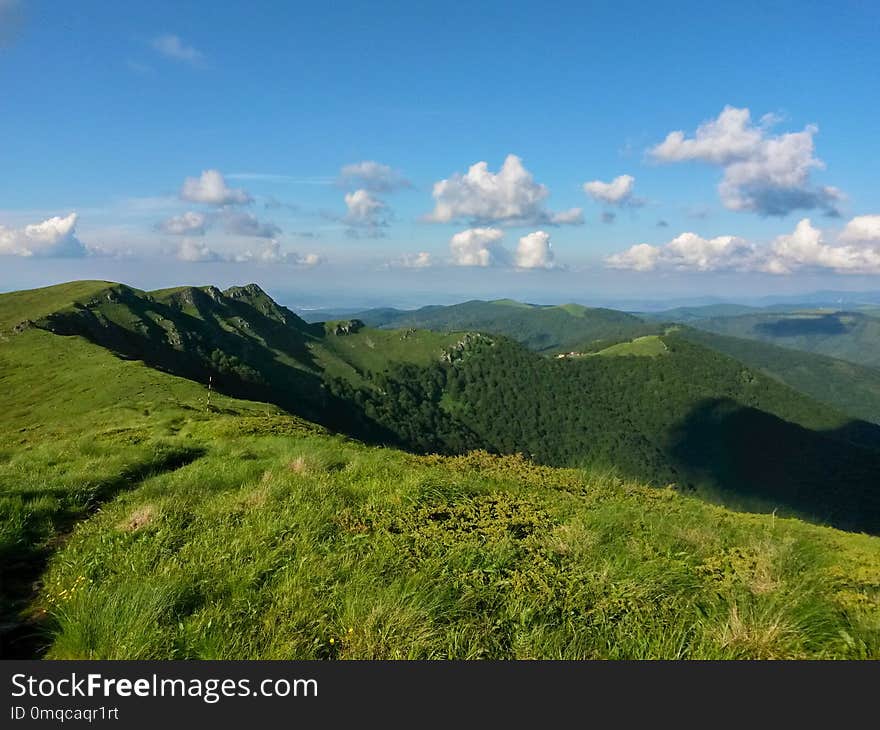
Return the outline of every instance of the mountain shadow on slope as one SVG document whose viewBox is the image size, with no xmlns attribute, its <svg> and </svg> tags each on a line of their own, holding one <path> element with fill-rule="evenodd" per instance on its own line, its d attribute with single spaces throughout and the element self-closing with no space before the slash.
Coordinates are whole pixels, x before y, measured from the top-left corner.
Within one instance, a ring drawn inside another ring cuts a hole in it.
<svg viewBox="0 0 880 730">
<path fill-rule="evenodd" d="M 837 314 L 826 314 L 817 316 L 799 317 L 786 317 L 775 320 L 756 323 L 755 330 L 760 334 L 772 337 L 794 337 L 816 335 L 838 335 L 847 333 L 849 329 Z"/>
<path fill-rule="evenodd" d="M 743 406 L 730 399 L 706 399 L 693 409 L 671 435 L 671 455 L 680 470 L 696 480 L 719 490 L 723 501 L 734 507 L 764 511 L 775 509 L 843 529 L 880 533 L 880 492 L 877 488 L 877 475 L 880 471 L 880 453 L 851 443 L 847 428 L 829 433 L 812 431 L 755 408 Z"/>
<path fill-rule="evenodd" d="M 500 337 L 477 340 L 459 359 L 429 367 L 397 366 L 375 376 L 375 389 L 357 389 L 348 384 L 331 384 L 344 399 L 357 401 L 369 416 L 413 450 L 453 453 L 480 448 L 495 453 L 522 453 L 536 462 L 556 466 L 609 467 L 624 476 L 660 486 L 671 484 L 705 493 L 723 493 L 727 502 L 747 509 L 770 510 L 777 508 L 848 529 L 880 531 L 880 505 L 874 475 L 880 471 L 880 428 L 873 424 L 847 419 L 728 358 L 674 336 L 667 336 L 668 354 L 656 357 L 588 357 L 572 360 L 548 360 Z"/>
</svg>

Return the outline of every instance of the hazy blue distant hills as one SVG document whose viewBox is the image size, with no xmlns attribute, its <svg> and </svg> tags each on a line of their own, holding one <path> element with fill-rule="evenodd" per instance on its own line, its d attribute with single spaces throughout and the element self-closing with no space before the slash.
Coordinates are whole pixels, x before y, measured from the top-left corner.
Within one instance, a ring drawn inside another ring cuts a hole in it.
<svg viewBox="0 0 880 730">
<path fill-rule="evenodd" d="M 726 317 L 713 316 L 703 319 L 694 318 L 686 321 L 694 327 L 728 336 L 758 340 L 793 349 L 825 355 L 872 367 L 880 367 L 880 318 L 870 311 L 814 309 L 783 312 L 758 312 Z"/>
<path fill-rule="evenodd" d="M 368 310 L 351 315 L 374 327 L 427 329 L 444 332 L 476 331 L 507 336 L 538 352 L 553 352 L 576 346 L 589 346 L 594 350 L 620 341 L 659 332 L 658 326 L 646 322 L 634 315 L 611 309 L 586 307 L 576 304 L 550 305 L 535 305 L 504 299 L 491 301 L 476 300 L 449 306 L 429 306 L 410 311 L 388 308 Z"/>
</svg>

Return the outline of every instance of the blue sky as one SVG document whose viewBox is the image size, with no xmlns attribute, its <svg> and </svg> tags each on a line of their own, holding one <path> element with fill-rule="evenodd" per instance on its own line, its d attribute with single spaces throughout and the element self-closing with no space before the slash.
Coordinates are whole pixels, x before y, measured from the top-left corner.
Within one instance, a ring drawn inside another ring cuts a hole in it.
<svg viewBox="0 0 880 730">
<path fill-rule="evenodd" d="M 318 4 L 0 0 L 0 288 L 11 289 L 85 277 L 120 279 L 138 286 L 257 281 L 292 298 L 412 303 L 479 296 L 509 296 L 537 300 L 767 294 L 823 288 L 876 290 L 880 264 L 880 148 L 876 70 L 880 64 L 880 11 L 874 3 L 652 3 L 511 3 L 437 4 L 402 2 Z"/>
</svg>

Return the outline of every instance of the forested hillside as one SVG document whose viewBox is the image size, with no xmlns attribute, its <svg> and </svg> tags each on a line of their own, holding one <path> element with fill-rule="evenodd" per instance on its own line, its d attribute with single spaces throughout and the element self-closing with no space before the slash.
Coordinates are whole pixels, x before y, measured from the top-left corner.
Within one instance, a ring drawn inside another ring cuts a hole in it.
<svg viewBox="0 0 880 730">
<path fill-rule="evenodd" d="M 369 417 L 421 450 L 453 453 L 483 447 L 498 453 L 522 453 L 542 464 L 600 466 L 659 485 L 674 483 L 741 507 L 769 510 L 778 509 L 845 527 L 875 531 L 880 527 L 880 504 L 874 476 L 878 467 L 878 427 L 850 419 L 733 360 L 671 334 L 663 338 L 668 350 L 664 355 L 611 357 L 599 355 L 560 359 L 542 358 L 503 338 L 475 337 L 449 360 L 424 368 L 401 364 L 376 377 L 373 388 L 355 389 L 341 380 L 331 385 L 340 397 L 358 403 Z"/>
<path fill-rule="evenodd" d="M 859 365 L 849 361 L 809 352 L 792 349 L 757 340 L 730 337 L 688 327 L 681 330 L 681 335 L 689 340 L 730 356 L 779 380 L 794 389 L 857 418 L 880 424 L 880 369 Z"/>
<path fill-rule="evenodd" d="M 797 319 L 801 315 L 782 306 L 759 308 L 733 304 L 719 304 L 696 307 L 683 307 L 650 314 L 639 314 L 641 325 L 634 315 L 607 309 L 587 308 L 579 305 L 539 306 L 502 300 L 493 302 L 474 301 L 452 306 L 433 306 L 410 312 L 392 309 L 369 310 L 356 316 L 373 326 L 387 328 L 401 326 L 423 327 L 440 332 L 471 330 L 507 336 L 540 353 L 551 355 L 562 352 L 598 352 L 618 344 L 621 352 L 633 352 L 632 341 L 648 346 L 651 337 L 671 331 L 679 324 L 682 335 L 694 342 L 729 356 L 782 382 L 801 393 L 824 403 L 854 418 L 877 422 L 880 418 L 880 371 L 842 358 L 853 343 L 846 344 L 841 355 L 831 357 L 793 348 L 799 343 L 778 338 L 765 340 L 726 337 L 699 327 L 736 328 L 728 321 Z M 869 338 L 876 334 L 866 330 L 864 336 Z M 829 345 L 827 349 L 833 352 L 837 347 Z"/>
</svg>

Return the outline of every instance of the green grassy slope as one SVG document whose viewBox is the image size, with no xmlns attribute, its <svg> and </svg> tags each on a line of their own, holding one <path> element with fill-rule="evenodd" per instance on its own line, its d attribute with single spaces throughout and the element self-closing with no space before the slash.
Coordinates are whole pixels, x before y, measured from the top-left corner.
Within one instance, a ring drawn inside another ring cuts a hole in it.
<svg viewBox="0 0 880 730">
<path fill-rule="evenodd" d="M 30 587 L 60 535 L 118 493 L 154 473 L 177 468 L 201 455 L 203 448 L 176 437 L 182 423 L 207 418 L 216 413 L 251 415 L 279 412 L 271 405 L 232 400 L 190 381 L 166 375 L 137 362 L 123 360 L 79 338 L 58 337 L 37 329 L 0 339 L 0 562 L 0 628 L 15 624 L 12 617 L 30 593 Z"/>
<path fill-rule="evenodd" d="M 615 357 L 624 356 L 637 356 L 650 357 L 662 355 L 667 353 L 668 349 L 662 338 L 658 335 L 646 335 L 629 341 L 616 344 L 598 351 L 594 355 Z"/>
<path fill-rule="evenodd" d="M 477 331 L 509 337 L 538 352 L 552 352 L 569 349 L 574 345 L 599 349 L 614 343 L 657 332 L 657 327 L 626 313 L 602 308 L 589 308 L 574 304 L 555 306 L 540 306 L 505 300 L 489 301 L 473 301 L 451 306 L 430 306 L 412 312 L 386 309 L 373 310 L 354 315 L 372 326 L 381 327 L 429 329 L 446 332 L 463 331 Z"/>
<path fill-rule="evenodd" d="M 25 536 L 43 549 L 36 593 L 4 579 L 6 609 L 26 599 L 25 624 L 8 633 L 3 656 L 27 650 L 56 658 L 880 658 L 880 540 L 785 519 L 732 513 L 670 490 L 651 489 L 604 474 L 537 466 L 514 456 L 419 457 L 334 437 L 264 405 L 211 396 L 196 383 L 117 358 L 78 337 L 58 337 L 37 329 L 0 342 L 0 434 L 5 445 L 0 463 L 2 518 L 41 524 L 52 501 L 78 505 L 67 521 Z"/>
<path fill-rule="evenodd" d="M 146 362 L 151 367 L 196 381 L 232 396 L 272 402 L 290 412 L 363 437 L 381 439 L 386 435 L 348 404 L 336 401 L 324 387 L 324 377 L 342 377 L 361 384 L 365 373 L 399 361 L 422 364 L 439 357 L 443 347 L 455 341 L 455 336 L 409 332 L 397 333 L 309 324 L 276 303 L 257 286 L 233 287 L 223 292 L 213 287 L 177 287 L 148 293 L 108 282 L 75 282 L 41 290 L 0 295 L 0 336 L 9 337 L 25 327 L 67 336 L 81 336 L 123 357 Z"/>
</svg>

